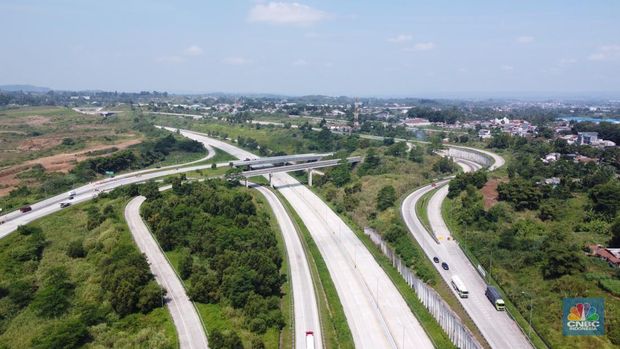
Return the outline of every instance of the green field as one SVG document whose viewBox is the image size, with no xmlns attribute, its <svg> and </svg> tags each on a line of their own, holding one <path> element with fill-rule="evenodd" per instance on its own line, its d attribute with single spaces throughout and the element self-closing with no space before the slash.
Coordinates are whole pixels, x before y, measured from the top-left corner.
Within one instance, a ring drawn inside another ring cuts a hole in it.
<svg viewBox="0 0 620 349">
<path fill-rule="evenodd" d="M 118 315 L 110 302 L 110 294 L 101 288 L 103 266 L 116 261 L 110 258 L 111 254 L 122 249 L 139 253 L 122 217 L 126 199 L 100 199 L 89 203 L 77 205 L 41 219 L 30 225 L 41 228 L 44 241 L 42 248 L 32 244 L 36 235 L 26 235 L 16 232 L 0 240 L 0 347 L 17 348 L 32 348 L 36 342 L 40 348 L 64 347 L 108 347 L 177 348 L 175 328 L 167 310 L 160 307 L 146 313 L 137 312 L 122 316 Z M 65 309 L 53 316 L 42 315 L 38 299 L 44 295 L 46 274 L 57 268 L 62 268 L 69 275 L 67 280 L 73 287 Z M 106 217 L 99 225 L 88 230 L 89 216 L 85 211 L 93 207 L 108 207 Z M 73 241 L 82 241 L 86 257 L 69 257 L 67 251 Z M 53 339 L 58 340 L 54 344 L 42 344 Z M 77 320 L 84 326 L 71 325 Z M 30 289 L 15 288 L 29 285 Z"/>
</svg>

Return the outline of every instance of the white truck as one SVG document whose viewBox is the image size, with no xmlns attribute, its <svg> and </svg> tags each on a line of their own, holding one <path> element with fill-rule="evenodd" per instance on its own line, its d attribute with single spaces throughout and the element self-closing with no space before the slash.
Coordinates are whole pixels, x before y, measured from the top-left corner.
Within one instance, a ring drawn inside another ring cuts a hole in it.
<svg viewBox="0 0 620 349">
<path fill-rule="evenodd" d="M 315 349 L 313 331 L 306 331 L 306 349 Z"/>
<path fill-rule="evenodd" d="M 464 283 L 459 277 L 458 275 L 453 275 L 451 279 L 451 284 L 452 286 L 461 298 L 468 298 L 469 293 Z"/>
</svg>

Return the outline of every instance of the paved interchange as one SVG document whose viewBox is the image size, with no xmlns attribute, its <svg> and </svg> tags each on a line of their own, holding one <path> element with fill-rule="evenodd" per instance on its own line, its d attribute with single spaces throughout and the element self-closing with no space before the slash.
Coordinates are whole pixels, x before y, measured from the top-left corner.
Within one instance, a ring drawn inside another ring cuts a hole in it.
<svg viewBox="0 0 620 349">
<path fill-rule="evenodd" d="M 288 174 L 273 174 L 273 183 L 293 206 L 309 229 L 327 265 L 343 306 L 356 346 L 362 348 L 401 348 L 405 347 L 430 348 L 432 344 L 400 295 L 385 273 L 351 230 L 322 200 Z M 447 240 L 449 234 L 440 213 L 440 205 L 447 192 L 447 185 L 437 191 L 429 204 L 429 218 L 435 234 L 447 238 L 438 245 L 425 230 L 415 215 L 415 202 L 434 187 L 426 186 L 409 195 L 403 203 L 402 214 L 408 227 L 430 258 L 437 256 L 451 265 L 450 273 L 439 272 L 448 283 L 452 273 L 458 273 L 470 291 L 470 298 L 463 301 L 463 305 L 492 347 L 497 348 L 522 348 L 531 347 L 517 325 L 504 312 L 497 312 L 484 296 L 485 284 L 458 246 L 457 242 Z M 77 203 L 91 199 L 99 193 L 123 185 L 145 181 L 159 177 L 201 169 L 210 168 L 211 164 L 186 167 L 170 166 L 156 170 L 143 170 L 88 184 L 76 189 L 77 194 L 72 202 Z M 15 212 L 0 217 L 6 223 L 0 226 L 0 238 L 4 237 L 21 225 L 60 210 L 58 203 L 67 200 L 67 192 L 31 205 L 32 211 L 26 214 Z M 294 287 L 296 325 L 298 312 L 307 319 L 298 321 L 306 328 L 295 328 L 296 336 L 308 329 L 320 332 L 316 302 L 315 294 L 305 295 Z M 207 160 L 216 154 L 211 146 L 217 147 L 241 159 L 256 156 L 234 146 L 192 131 L 181 131 L 184 136 L 200 141 L 209 149 L 209 156 L 191 163 Z M 465 170 L 477 170 L 482 166 L 468 160 L 457 160 Z M 492 168 L 501 166 L 504 160 L 491 153 L 485 152 L 496 160 Z M 290 247 L 296 243 L 286 243 L 287 251 L 291 257 Z M 303 303 L 304 311 L 298 311 L 298 303 Z M 285 234 L 298 238 L 297 234 Z M 302 258 L 294 252 L 295 258 Z M 301 288 L 307 288 L 308 282 Z M 320 338 L 315 343 L 320 344 Z"/>
<path fill-rule="evenodd" d="M 279 173 L 272 176 L 273 183 L 296 211 L 308 228 L 324 259 L 335 285 L 347 319 L 356 347 L 361 348 L 433 348 L 429 338 L 390 279 L 357 237 L 349 228 L 319 197 L 288 174 Z M 238 158 L 254 158 L 254 154 L 197 132 L 181 130 L 181 134 L 221 149 Z"/>
<path fill-rule="evenodd" d="M 439 263 L 433 263 L 444 280 L 449 286 L 452 275 L 458 275 L 464 282 L 469 292 L 469 298 L 465 299 L 459 298 L 453 289 L 454 294 L 461 303 L 492 348 L 532 348 L 526 337 L 514 321 L 504 312 L 498 312 L 485 296 L 486 283 L 478 273 L 460 248 L 457 241 L 453 240 L 441 214 L 441 205 L 448 192 L 447 180 L 436 184 L 440 187 L 430 200 L 427 208 L 429 223 L 434 232 L 428 232 L 423 226 L 416 214 L 415 208 L 417 202 L 425 194 L 436 188 L 431 185 L 425 186 L 410 194 L 403 202 L 401 209 L 402 216 L 410 232 L 422 247 L 429 258 L 439 257 L 440 261 L 448 263 L 450 270 L 446 271 L 441 268 Z M 483 167 L 479 164 L 466 160 L 455 158 L 456 162 L 466 171 L 475 171 Z M 504 161 L 495 154 L 486 152 L 488 156 L 492 156 L 494 160 L 493 169 L 503 165 Z M 434 240 L 431 234 L 435 235 L 439 243 Z"/>
</svg>

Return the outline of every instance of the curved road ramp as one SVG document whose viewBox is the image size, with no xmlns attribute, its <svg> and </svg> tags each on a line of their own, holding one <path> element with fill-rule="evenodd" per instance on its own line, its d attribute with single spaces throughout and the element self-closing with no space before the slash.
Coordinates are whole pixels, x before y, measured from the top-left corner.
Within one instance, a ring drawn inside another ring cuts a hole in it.
<svg viewBox="0 0 620 349">
<path fill-rule="evenodd" d="M 195 349 L 208 348 L 207 338 L 197 311 L 193 304 L 188 297 L 181 281 L 166 258 L 163 252 L 143 221 L 140 215 L 140 206 L 145 201 L 145 197 L 139 196 L 130 201 L 125 209 L 125 218 L 136 243 L 141 251 L 145 254 L 157 282 L 167 291 L 166 302 L 176 328 L 181 349 Z"/>
<path fill-rule="evenodd" d="M 439 263 L 433 263 L 439 273 L 446 283 L 450 286 L 453 275 L 457 275 L 465 284 L 469 292 L 468 298 L 462 298 L 453 290 L 455 295 L 474 322 L 491 347 L 500 349 L 509 348 L 533 348 L 528 339 L 512 318 L 505 312 L 497 311 L 485 296 L 486 283 L 461 249 L 457 241 L 453 239 L 441 214 L 441 206 L 448 193 L 448 180 L 436 184 L 441 187 L 430 199 L 427 208 L 429 224 L 432 228 L 431 232 L 427 231 L 416 214 L 415 208 L 418 201 L 427 193 L 435 189 L 431 184 L 415 191 L 405 198 L 401 207 L 401 213 L 408 229 L 423 249 L 428 258 L 438 257 L 441 262 L 446 262 L 451 270 L 443 270 Z M 504 160 L 496 154 L 478 149 L 472 150 L 464 147 L 460 147 L 449 154 L 466 172 L 479 170 L 483 167 L 494 169 L 504 165 Z M 493 159 L 492 164 L 486 159 Z M 468 150 L 472 153 L 467 154 Z"/>
</svg>

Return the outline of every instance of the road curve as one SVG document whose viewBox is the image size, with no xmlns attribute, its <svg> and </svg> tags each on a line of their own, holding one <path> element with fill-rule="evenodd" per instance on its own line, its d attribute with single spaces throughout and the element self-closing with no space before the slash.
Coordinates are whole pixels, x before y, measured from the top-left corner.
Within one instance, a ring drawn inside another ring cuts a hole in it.
<svg viewBox="0 0 620 349">
<path fill-rule="evenodd" d="M 322 335 L 316 296 L 306 255 L 298 233 L 292 221 L 281 202 L 271 190 L 261 186 L 253 186 L 265 197 L 273 212 L 278 222 L 286 247 L 289 263 L 294 309 L 295 323 L 295 349 L 306 349 L 306 331 L 313 331 L 315 342 L 315 349 L 322 349 Z"/>
<path fill-rule="evenodd" d="M 401 207 L 401 213 L 410 232 L 422 247 L 425 253 L 429 258 L 438 257 L 443 262 L 448 263 L 450 270 L 446 271 L 441 268 L 439 263 L 433 263 L 444 280 L 449 286 L 452 275 L 459 275 L 468 288 L 470 298 L 462 299 L 452 290 L 492 348 L 531 348 L 532 346 L 515 322 L 504 312 L 496 311 L 494 307 L 485 297 L 486 283 L 480 276 L 451 235 L 441 215 L 441 206 L 448 193 L 447 181 L 442 181 L 436 184 L 440 187 L 429 201 L 427 212 L 430 225 L 433 231 L 429 232 L 425 229 L 416 214 L 415 206 L 423 195 L 435 189 L 430 185 L 420 188 L 405 198 Z M 454 159 L 466 171 L 479 170 L 482 166 L 467 160 Z M 434 234 L 438 239 L 438 244 L 429 234 Z"/>
<path fill-rule="evenodd" d="M 167 291 L 166 302 L 176 328 L 181 349 L 195 349 L 208 348 L 207 337 L 196 309 L 190 300 L 182 283 L 165 256 L 163 252 L 143 221 L 140 215 L 140 206 L 145 201 L 145 197 L 139 196 L 133 199 L 127 204 L 124 214 L 127 223 L 134 239 L 140 251 L 144 253 L 157 282 Z"/>
<path fill-rule="evenodd" d="M 273 174 L 272 182 L 301 217 L 323 257 L 334 283 L 345 313 L 355 344 L 356 348 L 433 348 L 429 338 L 390 279 L 350 228 L 315 194 L 288 174 Z M 254 154 L 227 143 L 210 138 L 206 135 L 193 131 L 181 130 L 181 134 L 193 139 L 210 144 L 214 147 L 219 148 L 240 159 L 249 157 L 256 158 Z"/>
</svg>

